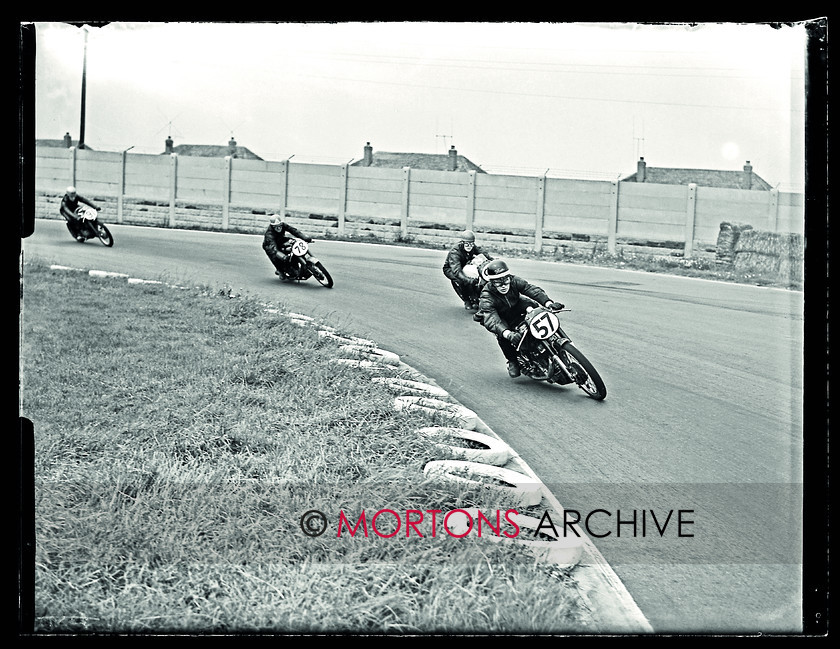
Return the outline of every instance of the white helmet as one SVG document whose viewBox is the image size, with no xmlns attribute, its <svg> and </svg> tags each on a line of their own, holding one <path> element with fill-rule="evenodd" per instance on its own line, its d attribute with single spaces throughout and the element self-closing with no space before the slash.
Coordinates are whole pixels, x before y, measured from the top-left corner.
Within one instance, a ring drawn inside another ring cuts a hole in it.
<svg viewBox="0 0 840 649">
<path fill-rule="evenodd" d="M 71 197 L 75 197 L 76 193 L 76 189 L 75 186 L 68 186 L 66 189 L 66 194 L 70 195 Z"/>
<path fill-rule="evenodd" d="M 282 220 L 280 216 L 276 213 L 271 215 L 271 218 L 270 225 L 274 226 L 278 226 L 282 224 Z"/>
</svg>

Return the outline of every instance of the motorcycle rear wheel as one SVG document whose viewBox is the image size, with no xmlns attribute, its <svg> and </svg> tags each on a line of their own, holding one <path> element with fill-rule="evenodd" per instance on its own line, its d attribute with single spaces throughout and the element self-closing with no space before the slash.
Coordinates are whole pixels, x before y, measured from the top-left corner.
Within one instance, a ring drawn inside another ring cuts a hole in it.
<svg viewBox="0 0 840 649">
<path fill-rule="evenodd" d="M 95 234 L 106 247 L 111 247 L 115 244 L 113 238 L 108 228 L 104 224 L 100 223 L 96 223 L 93 227 Z"/>
<path fill-rule="evenodd" d="M 310 269 L 314 278 L 321 284 L 327 288 L 333 288 L 334 284 L 332 277 L 320 261 L 319 262 L 310 266 Z"/>
<path fill-rule="evenodd" d="M 589 360 L 570 342 L 563 345 L 561 353 L 565 355 L 563 359 L 569 367 L 574 368 L 577 374 L 575 381 L 580 388 L 590 397 L 596 400 L 603 400 L 607 395 L 607 390 L 603 380 Z"/>
</svg>

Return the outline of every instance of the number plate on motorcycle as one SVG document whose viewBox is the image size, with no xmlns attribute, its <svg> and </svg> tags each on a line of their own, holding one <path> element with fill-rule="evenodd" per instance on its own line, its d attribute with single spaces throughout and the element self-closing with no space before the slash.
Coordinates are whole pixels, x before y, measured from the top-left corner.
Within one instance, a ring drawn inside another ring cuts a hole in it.
<svg viewBox="0 0 840 649">
<path fill-rule="evenodd" d="M 533 337 L 541 340 L 546 339 L 558 331 L 559 325 L 559 319 L 555 314 L 549 311 L 543 311 L 528 321 L 529 331 Z"/>
<path fill-rule="evenodd" d="M 308 245 L 305 241 L 298 239 L 294 243 L 292 247 L 292 252 L 298 256 L 302 256 L 306 253 L 308 249 Z"/>
</svg>

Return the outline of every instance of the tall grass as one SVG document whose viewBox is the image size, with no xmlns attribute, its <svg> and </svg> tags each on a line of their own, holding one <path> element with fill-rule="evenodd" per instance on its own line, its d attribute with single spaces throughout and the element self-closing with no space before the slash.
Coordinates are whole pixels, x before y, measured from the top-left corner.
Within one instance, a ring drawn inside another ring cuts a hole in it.
<svg viewBox="0 0 840 649">
<path fill-rule="evenodd" d="M 572 571 L 537 563 L 513 544 L 436 534 L 392 536 L 335 534 L 341 511 L 354 523 L 363 511 L 511 507 L 496 496 L 425 479 L 422 466 L 442 453 L 416 429 L 439 423 L 432 414 L 394 410 L 392 393 L 363 370 L 335 362 L 340 343 L 292 321 L 249 296 L 232 297 L 228 289 L 183 289 L 55 270 L 35 261 L 25 266 L 21 350 L 21 409 L 35 429 L 36 633 L 397 633 L 595 633 Z M 312 538 L 302 531 L 301 516 L 312 509 L 325 513 L 330 525 L 326 534 Z"/>
</svg>

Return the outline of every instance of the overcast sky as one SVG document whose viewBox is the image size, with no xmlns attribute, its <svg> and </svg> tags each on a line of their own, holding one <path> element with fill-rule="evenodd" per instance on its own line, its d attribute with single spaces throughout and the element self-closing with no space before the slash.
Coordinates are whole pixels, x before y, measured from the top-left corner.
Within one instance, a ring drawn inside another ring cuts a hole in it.
<svg viewBox="0 0 840 649">
<path fill-rule="evenodd" d="M 377 151 L 443 153 L 451 146 L 487 171 L 601 178 L 632 174 L 641 155 L 649 166 L 740 170 L 748 159 L 759 176 L 784 190 L 801 190 L 804 183 L 804 123 L 806 30 L 803 23 L 778 28 L 757 24 L 645 25 L 629 23 L 245 23 L 124 23 L 89 28 L 86 45 L 83 29 L 62 23 L 36 23 L 36 138 L 80 137 L 83 68 L 86 88 L 85 143 L 94 149 L 159 154 L 170 134 L 176 144 L 226 144 L 231 137 L 264 159 L 341 163 L 361 158 L 366 141 Z"/>
</svg>

